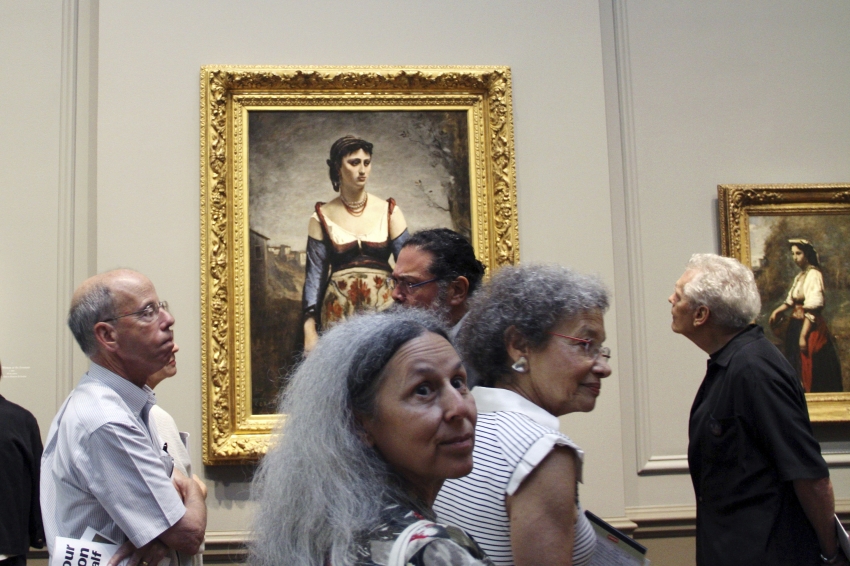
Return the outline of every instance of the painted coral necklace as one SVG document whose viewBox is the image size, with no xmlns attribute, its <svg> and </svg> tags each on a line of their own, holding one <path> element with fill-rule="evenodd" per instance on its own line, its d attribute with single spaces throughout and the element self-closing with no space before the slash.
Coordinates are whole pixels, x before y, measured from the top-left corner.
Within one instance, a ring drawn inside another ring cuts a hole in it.
<svg viewBox="0 0 850 566">
<path fill-rule="evenodd" d="M 365 196 L 361 201 L 353 203 L 349 203 L 340 192 L 340 199 L 348 212 L 353 216 L 360 216 L 364 213 L 366 205 L 368 201 L 368 192 Z"/>
</svg>

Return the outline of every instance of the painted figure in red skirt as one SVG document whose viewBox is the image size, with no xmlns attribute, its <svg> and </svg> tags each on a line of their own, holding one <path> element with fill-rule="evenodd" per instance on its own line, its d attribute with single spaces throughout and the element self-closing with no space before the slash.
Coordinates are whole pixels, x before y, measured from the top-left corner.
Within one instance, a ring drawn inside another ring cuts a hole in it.
<svg viewBox="0 0 850 566">
<path fill-rule="evenodd" d="M 785 338 L 785 355 L 795 368 L 806 392 L 843 392 L 840 362 L 835 348 L 834 341 L 823 315 L 824 303 L 824 283 L 817 252 L 810 241 L 803 239 L 788 239 L 793 260 L 801 271 L 795 278 L 785 302 L 774 310 L 770 317 L 770 325 L 774 326 L 785 311 L 792 310 Z"/>
</svg>

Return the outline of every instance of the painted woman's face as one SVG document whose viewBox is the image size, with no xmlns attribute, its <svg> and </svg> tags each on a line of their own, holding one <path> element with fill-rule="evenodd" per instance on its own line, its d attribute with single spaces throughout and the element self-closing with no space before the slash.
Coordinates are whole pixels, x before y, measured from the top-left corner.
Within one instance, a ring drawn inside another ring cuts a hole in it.
<svg viewBox="0 0 850 566">
<path fill-rule="evenodd" d="M 345 156 L 342 161 L 339 172 L 340 182 L 341 187 L 346 187 L 350 189 L 361 190 L 365 187 L 367 180 L 371 170 L 371 156 L 362 149 L 356 151 Z"/>
<path fill-rule="evenodd" d="M 791 248 L 792 257 L 796 265 L 801 268 L 805 268 L 809 263 L 805 256 L 805 254 L 797 245 L 792 245 Z"/>
</svg>

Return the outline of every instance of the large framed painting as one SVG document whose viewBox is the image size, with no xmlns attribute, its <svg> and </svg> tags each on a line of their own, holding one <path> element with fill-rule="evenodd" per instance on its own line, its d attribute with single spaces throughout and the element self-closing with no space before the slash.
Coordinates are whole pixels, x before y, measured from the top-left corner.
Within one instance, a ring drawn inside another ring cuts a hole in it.
<svg viewBox="0 0 850 566">
<path fill-rule="evenodd" d="M 312 305 L 304 288 L 309 273 L 317 273 L 308 243 L 308 230 L 348 233 L 361 247 L 366 240 L 389 242 L 387 232 L 447 227 L 467 236 L 481 261 L 492 271 L 519 258 L 511 100 L 511 74 L 507 67 L 437 67 L 401 68 L 379 67 L 253 67 L 207 66 L 201 69 L 201 304 L 204 464 L 244 463 L 259 459 L 280 416 L 275 414 L 277 398 L 291 369 L 301 360 L 313 327 L 305 322 Z M 341 171 L 332 151 L 345 136 L 369 143 L 370 153 L 358 153 L 370 166 L 365 194 L 387 210 L 373 225 L 359 217 L 358 203 L 346 203 L 354 229 L 335 226 L 320 204 L 337 198 L 332 173 Z M 376 271 L 332 283 L 340 301 L 368 300 L 391 302 L 384 280 L 393 261 L 390 253 Z M 321 308 L 339 307 L 325 292 Z"/>
<path fill-rule="evenodd" d="M 753 269 L 761 297 L 762 309 L 757 321 L 764 329 L 766 334 L 794 366 L 805 390 L 811 420 L 815 422 L 850 421 L 850 184 L 804 185 L 718 185 L 718 197 L 723 255 L 736 258 Z"/>
</svg>

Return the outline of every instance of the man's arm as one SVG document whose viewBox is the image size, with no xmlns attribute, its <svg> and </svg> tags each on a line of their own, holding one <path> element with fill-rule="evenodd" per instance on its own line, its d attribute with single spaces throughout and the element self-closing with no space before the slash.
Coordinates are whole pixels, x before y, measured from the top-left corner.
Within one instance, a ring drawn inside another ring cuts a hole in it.
<svg viewBox="0 0 850 566">
<path fill-rule="evenodd" d="M 109 562 L 107 566 L 114 566 L 129 556 L 128 566 L 156 566 L 161 560 L 167 556 L 170 548 L 189 555 L 197 554 L 203 541 L 206 523 L 206 509 L 204 501 L 206 494 L 206 487 L 196 475 L 191 481 L 179 471 L 174 469 L 174 484 L 186 507 L 186 513 L 179 521 L 156 538 L 138 549 L 129 541 L 124 543 Z M 187 499 L 195 499 L 195 495 L 187 493 L 193 488 L 201 495 L 202 516 L 198 517 L 197 504 L 189 505 Z M 177 547 L 173 542 L 169 543 L 165 540 L 166 533 L 170 533 L 167 538 L 178 537 L 186 537 L 185 548 Z M 200 521 L 200 541 L 194 549 L 189 547 L 192 541 L 197 540 L 198 521 Z M 189 486 L 183 482 L 188 482 L 193 485 Z"/>
<path fill-rule="evenodd" d="M 188 555 L 197 554 L 204 540 L 206 524 L 206 512 L 205 495 L 202 491 L 198 481 L 190 479 L 175 469 L 173 475 L 173 480 L 175 487 L 183 500 L 186 511 L 180 520 L 157 537 L 169 547 Z"/>
<path fill-rule="evenodd" d="M 836 533 L 836 527 L 834 521 L 834 494 L 829 476 L 817 479 L 801 479 L 793 480 L 794 490 L 809 521 L 812 525 L 817 535 L 823 557 L 830 558 L 838 553 L 838 549 Z M 846 557 L 841 556 L 835 564 L 847 564 Z"/>
<path fill-rule="evenodd" d="M 129 540 L 120 546 L 106 566 L 115 566 L 129 556 L 129 559 L 125 566 L 157 566 L 161 560 L 168 556 L 170 550 L 166 545 L 157 539 L 154 539 L 138 549 Z"/>
<path fill-rule="evenodd" d="M 183 495 L 168 476 L 164 467 L 147 434 L 131 423 L 107 423 L 91 434 L 86 453 L 85 469 L 90 476 L 88 483 L 93 494 L 118 527 L 136 548 L 142 548 L 185 518 L 187 510 Z M 193 513 L 188 513 L 189 520 L 193 517 Z"/>
</svg>

